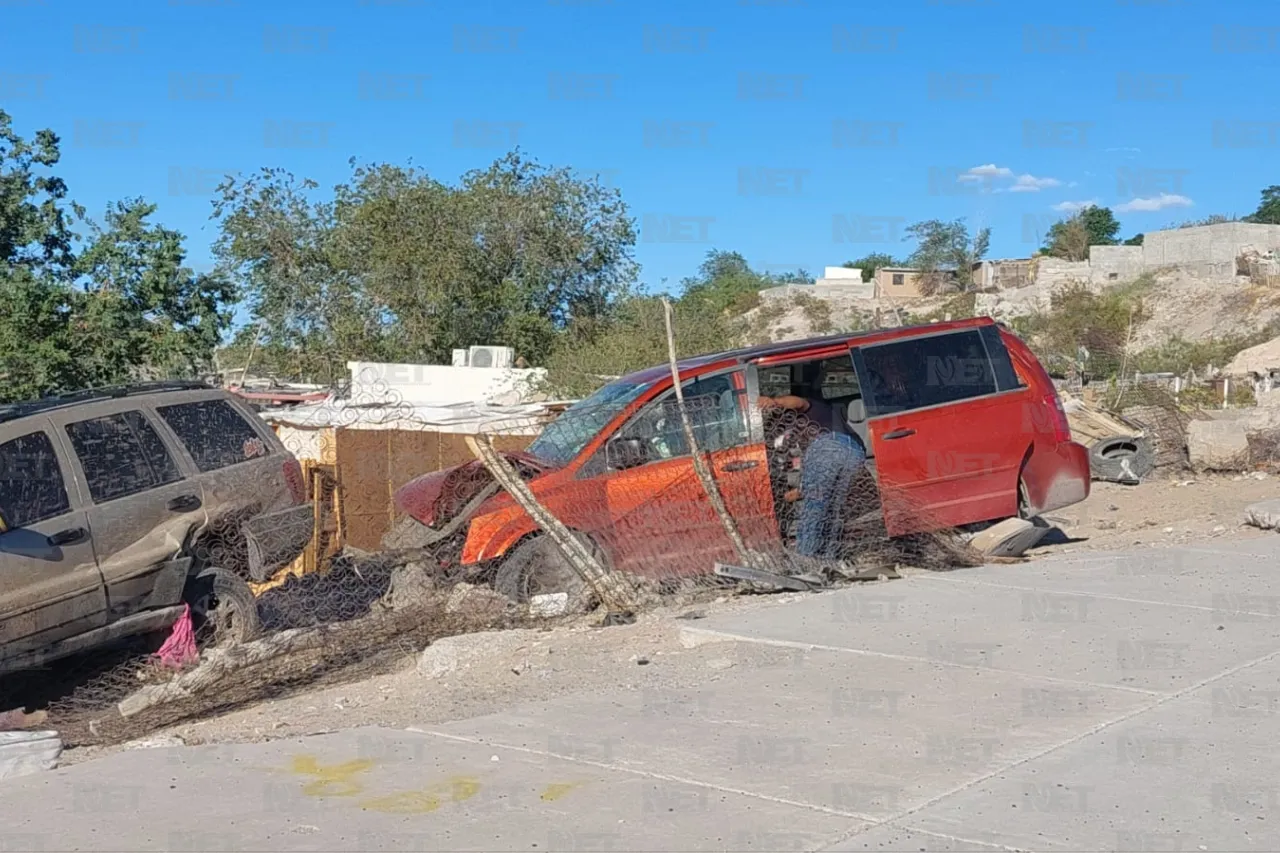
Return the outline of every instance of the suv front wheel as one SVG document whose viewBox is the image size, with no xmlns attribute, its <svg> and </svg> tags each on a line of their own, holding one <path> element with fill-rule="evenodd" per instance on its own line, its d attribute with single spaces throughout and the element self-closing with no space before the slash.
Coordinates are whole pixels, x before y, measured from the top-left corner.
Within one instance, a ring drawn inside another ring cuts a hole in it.
<svg viewBox="0 0 1280 853">
<path fill-rule="evenodd" d="M 183 599 L 191 606 L 191 616 L 198 646 L 205 647 L 245 643 L 254 639 L 262 632 L 256 599 L 247 583 L 232 571 L 210 566 L 188 580 Z"/>
</svg>

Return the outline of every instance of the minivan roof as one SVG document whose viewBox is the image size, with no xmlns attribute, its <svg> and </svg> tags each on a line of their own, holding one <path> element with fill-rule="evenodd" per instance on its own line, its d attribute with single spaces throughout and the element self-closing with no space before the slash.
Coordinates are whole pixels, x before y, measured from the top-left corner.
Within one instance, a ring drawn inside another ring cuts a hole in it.
<svg viewBox="0 0 1280 853">
<path fill-rule="evenodd" d="M 995 324 L 992 318 L 984 316 L 886 329 L 871 330 L 771 343 L 722 352 L 698 355 L 679 360 L 677 364 L 680 373 L 697 372 L 704 367 L 742 363 L 760 358 L 794 353 L 812 349 L 823 349 L 842 344 L 851 346 L 868 339 L 893 340 L 925 333 L 934 333 Z M 670 375 L 670 365 L 665 364 L 639 370 L 616 381 L 631 384 L 643 384 Z"/>
</svg>

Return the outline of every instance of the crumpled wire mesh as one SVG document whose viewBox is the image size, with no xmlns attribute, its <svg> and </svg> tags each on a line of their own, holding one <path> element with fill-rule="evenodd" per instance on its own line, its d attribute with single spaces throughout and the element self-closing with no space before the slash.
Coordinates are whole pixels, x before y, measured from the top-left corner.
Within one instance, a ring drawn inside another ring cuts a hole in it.
<svg viewBox="0 0 1280 853">
<path fill-rule="evenodd" d="M 544 508 L 581 539 L 597 565 L 641 591 L 634 605 L 708 594 L 778 588 L 769 578 L 802 576 L 811 587 L 892 573 L 895 563 L 940 568 L 979 562 L 950 531 L 889 538 L 873 469 L 831 445 L 832 429 L 791 411 L 748 412 L 742 394 L 691 394 L 683 406 L 727 513 L 722 517 L 697 474 L 678 404 L 669 400 L 645 407 L 608 443 L 600 431 L 626 408 L 626 400 L 576 407 L 559 416 L 534 407 L 492 408 L 478 424 L 442 423 L 383 388 L 371 399 L 337 401 L 303 412 L 274 414 L 284 446 L 304 461 L 306 500 L 315 501 L 313 541 L 292 565 L 282 567 L 269 582 L 256 585 L 254 639 L 237 644 L 225 638 L 176 675 L 153 656 L 164 636 L 135 637 L 122 648 L 53 664 L 36 678 L 26 674 L 7 703 L 44 706 L 69 745 L 116 742 L 144 735 L 162 726 L 397 665 L 435 639 L 455 633 L 571 617 L 601 603 L 599 594 L 511 496 L 499 488 L 466 444 L 466 431 L 477 432 L 502 453 Z M 193 547 L 197 559 L 250 581 L 253 548 L 241 534 L 250 512 L 215 520 Z M 431 515 L 432 528 L 404 512 L 396 492 L 427 475 L 457 468 L 402 502 Z M 175 695 L 138 713 L 122 717 L 118 702 L 168 690 Z M 272 535 L 293 539 L 296 529 L 258 528 L 257 554 L 278 554 Z M 715 574 L 716 566 L 752 566 L 769 574 L 748 582 Z M 759 417 L 765 441 L 753 440 L 753 417 Z M 823 513 L 804 515 L 815 499 L 826 503 Z M 735 547 L 735 529 L 747 551 Z"/>
</svg>

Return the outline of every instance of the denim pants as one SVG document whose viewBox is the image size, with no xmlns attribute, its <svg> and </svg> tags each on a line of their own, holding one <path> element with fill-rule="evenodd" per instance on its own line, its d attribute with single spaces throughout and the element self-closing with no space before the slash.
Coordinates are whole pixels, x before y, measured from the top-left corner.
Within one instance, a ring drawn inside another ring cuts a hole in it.
<svg viewBox="0 0 1280 853">
<path fill-rule="evenodd" d="M 841 516 L 852 478 L 865 462 L 865 452 L 858 442 L 848 435 L 840 433 L 827 433 L 815 439 L 803 456 L 801 470 L 801 499 L 797 535 L 797 550 L 802 556 L 836 558 L 841 536 Z"/>
</svg>

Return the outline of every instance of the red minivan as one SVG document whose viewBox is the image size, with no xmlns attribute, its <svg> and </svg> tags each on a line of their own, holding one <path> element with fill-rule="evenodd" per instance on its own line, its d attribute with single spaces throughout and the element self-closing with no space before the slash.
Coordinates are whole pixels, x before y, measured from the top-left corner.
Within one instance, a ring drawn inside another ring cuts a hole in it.
<svg viewBox="0 0 1280 853">
<path fill-rule="evenodd" d="M 1081 501 L 1090 493 L 1087 449 L 1072 440 L 1060 399 L 1048 374 L 1023 342 L 988 317 L 942 323 L 786 342 L 686 359 L 679 364 L 682 388 L 698 444 L 749 547 L 766 551 L 788 548 L 793 540 L 785 496 L 795 486 L 798 458 L 785 430 L 772 427 L 757 398 L 787 394 L 825 400 L 864 444 L 886 532 L 893 537 L 1051 511 Z M 717 561 L 734 562 L 735 553 L 698 480 L 679 416 L 668 364 L 624 376 L 567 409 L 522 453 L 506 453 L 543 504 L 569 527 L 584 535 L 613 569 L 657 578 L 710 572 Z M 464 567 L 503 566 L 518 551 L 547 550 L 544 535 L 530 517 L 494 484 L 477 461 L 418 477 L 395 493 L 396 506 L 419 524 L 420 545 L 454 539 Z"/>
</svg>

